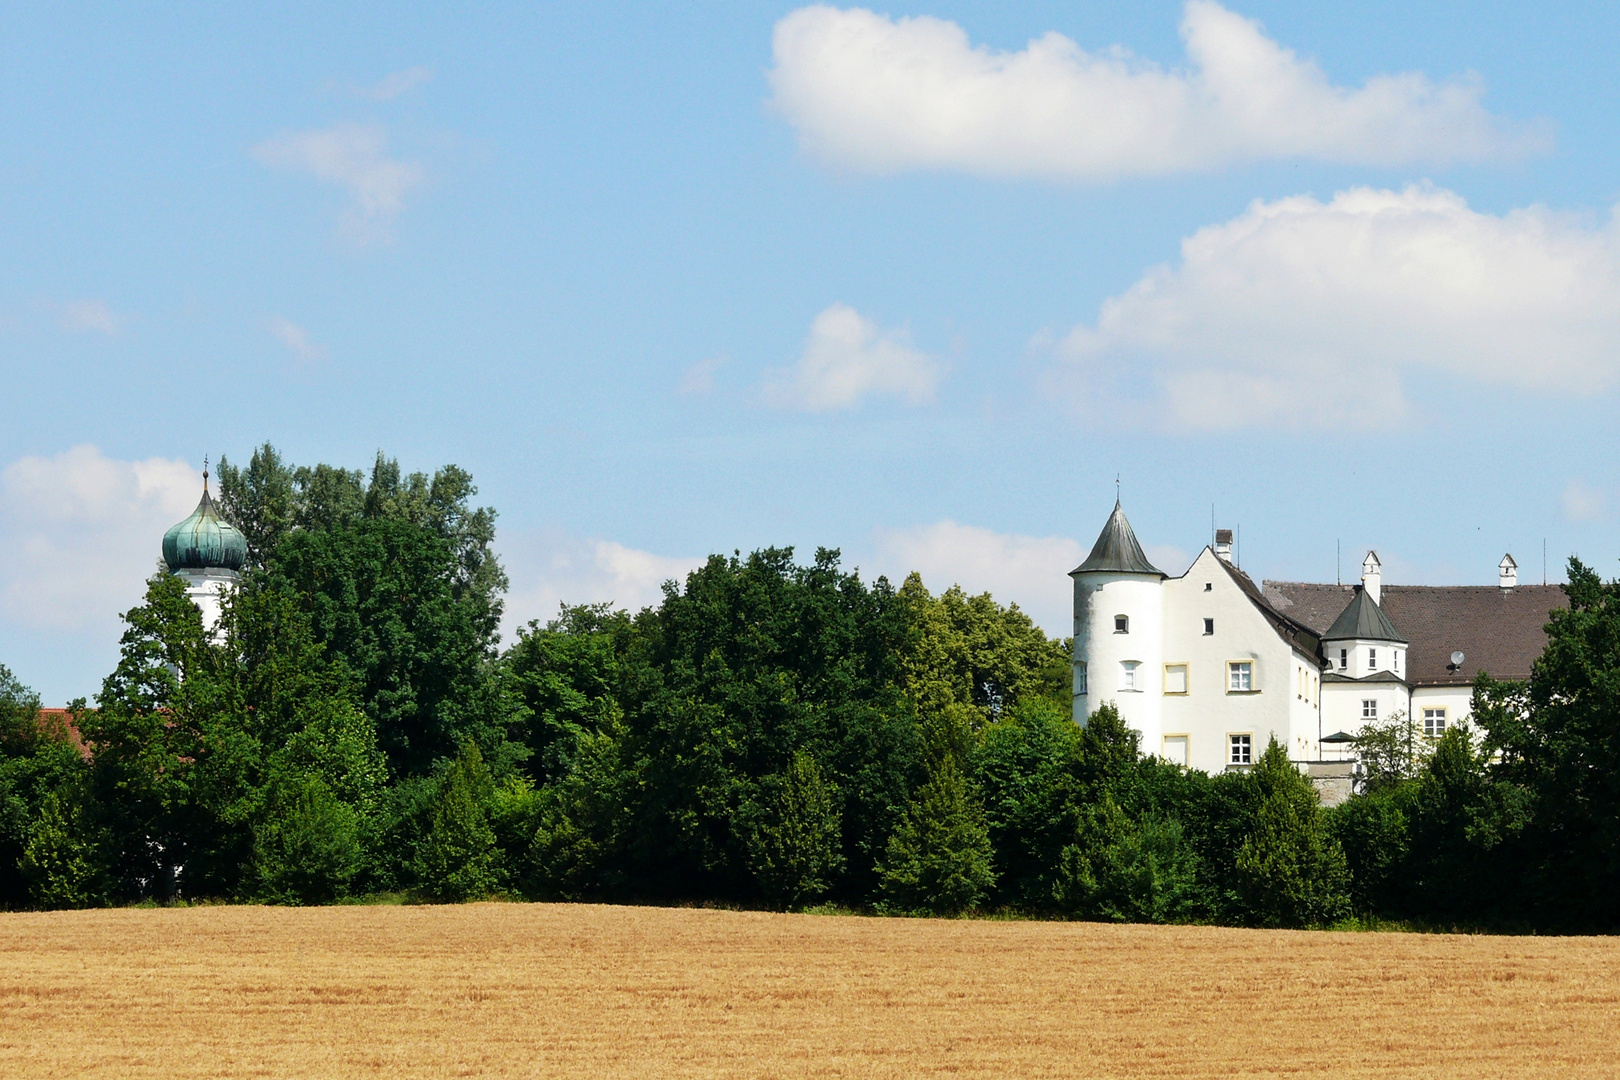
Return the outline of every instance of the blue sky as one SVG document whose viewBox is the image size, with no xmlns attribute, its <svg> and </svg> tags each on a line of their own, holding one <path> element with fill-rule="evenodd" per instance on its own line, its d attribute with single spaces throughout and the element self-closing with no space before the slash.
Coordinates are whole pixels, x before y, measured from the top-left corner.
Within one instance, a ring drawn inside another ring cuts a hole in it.
<svg viewBox="0 0 1620 1080">
<path fill-rule="evenodd" d="M 921 569 L 930 585 L 989 589 L 1063 629 L 1070 560 L 1101 528 L 1119 475 L 1132 523 L 1173 573 L 1207 540 L 1211 514 L 1241 530 L 1243 565 L 1256 576 L 1331 581 L 1339 541 L 1347 573 L 1373 545 L 1391 583 L 1487 583 L 1505 549 L 1536 579 L 1545 538 L 1555 581 L 1568 552 L 1613 572 L 1616 443 L 1610 434 L 1620 372 L 1620 233 L 1616 229 L 1620 10 L 1591 4 L 1195 4 L 929 4 L 850 9 L 774 5 L 496 6 L 471 15 L 352 4 L 345 11 L 8 7 L 0 72 L 0 399 L 0 660 L 54 703 L 94 691 L 116 657 L 117 613 L 135 602 L 164 528 L 193 506 L 204 454 L 242 459 L 267 438 L 294 460 L 364 465 L 380 447 L 413 469 L 460 463 L 499 511 L 513 622 L 552 615 L 558 599 L 648 603 L 661 580 L 707 553 L 776 544 L 839 546 L 866 573 Z"/>
</svg>

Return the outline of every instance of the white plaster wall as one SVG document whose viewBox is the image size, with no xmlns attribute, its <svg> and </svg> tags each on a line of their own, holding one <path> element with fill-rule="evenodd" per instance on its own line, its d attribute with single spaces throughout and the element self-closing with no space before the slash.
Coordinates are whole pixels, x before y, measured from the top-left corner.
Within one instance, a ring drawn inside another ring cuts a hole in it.
<svg viewBox="0 0 1620 1080">
<path fill-rule="evenodd" d="M 205 631 L 217 641 L 220 632 L 223 598 L 228 592 L 234 590 L 239 580 L 236 572 L 224 569 L 183 569 L 173 572 L 185 582 L 187 596 L 200 611 Z"/>
<path fill-rule="evenodd" d="M 1075 720 L 1081 723 L 1104 702 L 1114 701 L 1125 724 L 1141 733 L 1143 749 L 1156 754 L 1162 732 L 1160 717 L 1163 652 L 1163 587 L 1160 579 L 1149 575 L 1090 573 L 1075 576 L 1075 660 L 1086 665 L 1087 694 L 1074 697 Z M 1121 664 L 1126 661 L 1138 661 L 1136 691 L 1121 690 Z M 1129 632 L 1121 634 L 1114 631 L 1116 614 L 1129 617 Z"/>
<path fill-rule="evenodd" d="M 1421 724 L 1423 719 L 1422 708 L 1443 707 L 1447 709 L 1448 726 L 1472 723 L 1472 686 L 1416 687 L 1412 692 L 1412 704 L 1413 714 Z"/>
<path fill-rule="evenodd" d="M 1295 746 L 1296 727 L 1305 727 L 1314 739 L 1316 717 L 1312 709 L 1307 726 L 1303 722 L 1303 710 L 1296 710 L 1292 679 L 1297 653 L 1268 623 L 1207 547 L 1183 577 L 1164 582 L 1165 612 L 1164 663 L 1188 663 L 1188 694 L 1163 697 L 1161 740 L 1143 745 L 1146 752 L 1159 753 L 1163 735 L 1188 735 L 1188 766 L 1214 773 L 1226 770 L 1229 734 L 1250 733 L 1256 760 L 1273 734 L 1293 757 L 1304 757 L 1305 749 Z M 1227 691 L 1227 662 L 1244 659 L 1253 662 L 1256 692 L 1236 695 Z M 1215 632 L 1210 636 L 1203 633 L 1204 618 L 1215 619 Z"/>
<path fill-rule="evenodd" d="M 1356 736 L 1367 723 L 1362 716 L 1362 703 L 1365 698 L 1377 700 L 1377 721 L 1387 723 L 1396 712 L 1405 712 L 1411 707 L 1409 690 L 1404 684 L 1392 682 L 1349 683 L 1336 681 L 1323 683 L 1323 735 L 1332 735 L 1340 731 Z"/>
<path fill-rule="evenodd" d="M 1387 642 L 1372 641 L 1361 639 L 1335 639 L 1323 641 L 1324 655 L 1335 672 L 1358 678 L 1381 671 L 1387 671 L 1404 677 L 1407 669 L 1406 646 Z M 1348 668 L 1340 669 L 1338 665 L 1341 650 L 1348 650 Z M 1375 650 L 1374 663 L 1369 665 L 1369 650 Z"/>
</svg>

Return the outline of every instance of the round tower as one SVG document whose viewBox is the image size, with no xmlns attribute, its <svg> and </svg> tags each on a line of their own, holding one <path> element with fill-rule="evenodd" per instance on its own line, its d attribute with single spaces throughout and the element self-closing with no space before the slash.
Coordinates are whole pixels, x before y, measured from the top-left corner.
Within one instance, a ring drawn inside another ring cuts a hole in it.
<svg viewBox="0 0 1620 1080">
<path fill-rule="evenodd" d="M 213 635 L 218 629 L 224 595 L 236 587 L 239 571 L 246 561 L 247 547 L 244 535 L 219 515 L 208 489 L 208 470 L 205 462 L 202 497 L 195 511 L 183 521 L 171 527 L 163 536 L 162 551 L 164 561 L 170 571 L 185 581 L 188 596 L 201 612 L 205 630 Z"/>
<path fill-rule="evenodd" d="M 1081 724 L 1104 703 L 1114 702 L 1127 726 L 1141 733 L 1144 748 L 1159 746 L 1163 667 L 1163 582 L 1167 576 L 1149 562 L 1118 502 L 1086 560 L 1070 574 L 1074 584 L 1074 719 Z"/>
</svg>

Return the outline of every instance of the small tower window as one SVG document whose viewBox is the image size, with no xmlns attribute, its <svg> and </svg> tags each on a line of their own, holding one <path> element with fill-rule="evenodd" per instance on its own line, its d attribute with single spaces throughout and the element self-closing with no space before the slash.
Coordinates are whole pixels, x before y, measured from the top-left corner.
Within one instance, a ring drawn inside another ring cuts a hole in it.
<svg viewBox="0 0 1620 1080">
<path fill-rule="evenodd" d="M 1338 667 L 1341 671 L 1347 669 L 1348 663 L 1348 649 L 1341 649 L 1339 655 Z"/>
<path fill-rule="evenodd" d="M 1377 669 L 1377 652 L 1376 648 L 1368 648 L 1368 671 L 1374 671 Z"/>
<path fill-rule="evenodd" d="M 1079 662 L 1074 667 L 1074 687 L 1073 692 L 1074 696 L 1087 696 L 1087 666 L 1085 662 Z"/>
<path fill-rule="evenodd" d="M 1204 585 L 1204 592 L 1212 592 L 1213 587 L 1212 582 L 1206 582 Z"/>
<path fill-rule="evenodd" d="M 1215 620 L 1212 618 L 1206 618 L 1202 621 L 1204 626 L 1203 633 L 1206 635 L 1213 635 L 1214 631 Z"/>
<path fill-rule="evenodd" d="M 1115 616 L 1114 622 L 1115 632 L 1121 634 L 1129 633 L 1129 618 L 1125 615 L 1121 614 Z"/>
<path fill-rule="evenodd" d="M 1398 674 L 1400 670 L 1400 663 L 1401 655 L 1398 650 L 1393 652 L 1393 670 Z"/>
<path fill-rule="evenodd" d="M 1123 661 L 1121 665 L 1121 681 L 1120 688 L 1124 691 L 1134 691 L 1139 689 L 1137 682 L 1137 669 L 1140 663 L 1136 661 Z"/>
<path fill-rule="evenodd" d="M 1363 720 L 1376 720 L 1378 716 L 1378 705 L 1376 699 L 1363 699 L 1361 703 L 1361 716 Z"/>
</svg>

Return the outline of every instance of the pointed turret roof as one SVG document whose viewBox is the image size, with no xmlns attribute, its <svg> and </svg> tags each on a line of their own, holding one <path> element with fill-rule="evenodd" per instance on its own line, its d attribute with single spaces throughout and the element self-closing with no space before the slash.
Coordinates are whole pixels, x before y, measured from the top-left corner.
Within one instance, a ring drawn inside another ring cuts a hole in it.
<svg viewBox="0 0 1620 1080">
<path fill-rule="evenodd" d="M 1117 500 L 1115 507 L 1086 560 L 1070 574 L 1097 572 L 1128 573 L 1153 575 L 1163 578 L 1164 573 L 1152 565 L 1146 556 L 1122 510 L 1121 504 Z"/>
<path fill-rule="evenodd" d="M 1371 597 L 1364 588 L 1358 586 L 1351 600 L 1331 626 L 1322 636 L 1322 641 L 1339 640 L 1355 640 L 1386 641 L 1406 644 L 1407 640 L 1397 629 L 1379 605 Z"/>
</svg>

